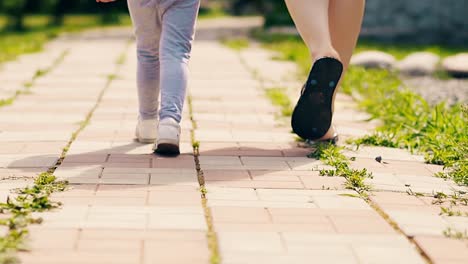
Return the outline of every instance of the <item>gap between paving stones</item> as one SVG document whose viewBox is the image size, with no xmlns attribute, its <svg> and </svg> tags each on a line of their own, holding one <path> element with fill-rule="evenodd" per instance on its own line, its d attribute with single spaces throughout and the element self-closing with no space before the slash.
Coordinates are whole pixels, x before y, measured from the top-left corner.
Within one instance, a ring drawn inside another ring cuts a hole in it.
<svg viewBox="0 0 468 264">
<path fill-rule="evenodd" d="M 207 237 L 208 247 L 211 253 L 210 260 L 210 264 L 217 264 L 221 263 L 221 259 L 219 249 L 218 239 L 214 228 L 212 212 L 207 203 L 205 181 L 203 171 L 200 164 L 199 157 L 199 147 L 200 143 L 195 139 L 195 130 L 197 127 L 197 125 L 193 115 L 193 110 L 192 97 L 189 95 L 187 99 L 188 103 L 190 117 L 192 124 L 191 135 L 191 139 L 193 150 L 194 160 L 196 168 L 198 181 L 199 182 L 202 206 L 204 213 L 205 219 L 207 226 Z"/>
<path fill-rule="evenodd" d="M 41 174 L 36 178 L 34 188 L 41 190 L 38 195 L 47 195 L 43 198 L 50 204 L 45 208 L 40 207 L 32 210 L 31 213 L 36 211 L 40 212 L 52 209 L 60 206 L 61 202 L 52 202 L 48 200 L 48 198 L 52 192 L 63 191 L 66 189 L 67 182 L 57 181 L 53 174 L 57 168 L 63 161 L 71 145 L 81 131 L 86 127 L 106 92 L 115 78 L 126 59 L 126 53 L 131 43 L 130 39 L 124 49 L 117 59 L 115 67 L 114 74 L 107 76 L 107 82 L 100 92 L 93 107 L 91 109 L 86 115 L 84 120 L 80 123 L 80 127 L 73 133 L 67 144 L 63 149 L 60 157 L 54 165 L 45 172 Z M 4 264 L 17 263 L 18 260 L 15 255 L 16 252 L 26 250 L 23 246 L 24 244 L 24 235 L 27 234 L 27 228 L 29 224 L 39 224 L 42 222 L 41 218 L 35 218 L 26 216 L 27 222 L 23 228 L 19 232 L 15 229 L 15 225 L 9 224 L 10 228 L 7 232 L 7 236 L 1 237 L 7 241 L 17 241 L 16 248 L 11 248 L 0 256 L 0 264 Z M 66 50 L 47 70 L 38 72 L 32 80 L 30 85 L 25 85 L 25 91 L 33 85 L 34 81 L 53 69 L 59 65 L 64 59 L 68 52 Z M 17 193 L 21 193 L 29 191 L 29 187 L 26 187 L 17 191 Z M 16 214 L 13 214 L 13 218 L 5 221 L 12 223 L 15 223 Z M 42 188 L 51 188 L 44 193 L 42 192 Z M 23 92 L 16 93 L 15 98 L 22 93 Z M 7 199 L 7 205 L 11 200 L 12 199 Z M 34 199 L 37 203 L 36 198 Z"/>
<path fill-rule="evenodd" d="M 408 236 L 399 226 L 396 222 L 392 220 L 390 216 L 380 207 L 379 208 L 378 204 L 367 198 L 366 201 L 389 225 L 398 233 L 407 238 L 407 239 L 415 248 L 424 260 L 428 263 L 433 263 L 431 259 L 430 259 L 428 255 L 414 239 L 414 237 Z"/>
<path fill-rule="evenodd" d="M 44 76 L 52 70 L 60 65 L 68 54 L 69 50 L 68 49 L 64 51 L 63 51 L 58 58 L 56 58 L 50 66 L 44 69 L 37 69 L 33 77 L 31 77 L 31 80 L 23 84 L 23 89 L 19 90 L 16 91 L 13 96 L 10 97 L 5 99 L 0 99 L 0 108 L 4 106 L 10 105 L 14 103 L 14 102 L 21 94 L 25 94 L 31 92 L 31 88 L 33 87 L 36 80 Z"/>
<path fill-rule="evenodd" d="M 359 197 L 362 199 L 388 223 L 395 231 L 405 237 L 409 242 L 414 247 L 424 260 L 424 261 L 428 263 L 432 263 L 431 259 L 427 255 L 416 241 L 411 237 L 405 234 L 395 221 L 394 221 L 379 206 L 369 198 L 369 194 L 372 195 L 372 186 L 369 185 L 369 190 L 353 190 L 357 192 Z M 251 74 L 255 79 L 259 82 L 260 86 L 265 92 L 265 96 L 268 97 L 268 95 L 266 92 L 269 89 L 266 86 L 267 81 L 253 68 L 248 65 L 245 58 L 240 54 L 241 49 L 234 49 L 238 55 L 241 63 Z M 281 106 L 277 106 L 277 108 L 281 117 L 285 114 L 280 112 L 284 111 Z M 281 87 L 281 84 L 280 84 L 274 87 Z M 285 94 L 283 95 L 289 98 L 289 95 Z M 284 93 L 281 89 L 279 92 Z M 269 102 L 273 103 L 270 99 Z M 403 191 L 398 193 L 404 193 Z"/>
</svg>

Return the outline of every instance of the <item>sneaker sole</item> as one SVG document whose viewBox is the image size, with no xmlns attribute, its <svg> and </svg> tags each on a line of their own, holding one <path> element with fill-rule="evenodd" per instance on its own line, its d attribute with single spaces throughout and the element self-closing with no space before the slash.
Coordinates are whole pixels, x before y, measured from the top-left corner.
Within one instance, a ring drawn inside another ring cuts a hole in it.
<svg viewBox="0 0 468 264">
<path fill-rule="evenodd" d="M 178 145 L 169 143 L 158 143 L 157 146 L 156 151 L 155 149 L 154 153 L 163 155 L 172 156 L 176 156 L 180 154 L 180 149 Z"/>
<path fill-rule="evenodd" d="M 303 91 L 292 115 L 291 124 L 294 132 L 302 138 L 310 140 L 315 140 L 324 136 L 330 128 L 332 121 L 332 99 L 343 70 L 343 66 L 341 62 L 333 58 L 322 58 L 315 62 L 311 70 Z"/>
</svg>

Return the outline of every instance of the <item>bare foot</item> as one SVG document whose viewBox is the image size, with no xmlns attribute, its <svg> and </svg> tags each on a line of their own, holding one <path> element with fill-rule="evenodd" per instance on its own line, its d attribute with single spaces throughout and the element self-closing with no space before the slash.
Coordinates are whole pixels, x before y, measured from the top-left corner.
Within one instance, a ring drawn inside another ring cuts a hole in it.
<svg viewBox="0 0 468 264">
<path fill-rule="evenodd" d="M 328 47 L 330 48 L 318 49 L 316 51 L 311 54 L 312 58 L 312 63 L 321 58 L 325 57 L 329 57 L 334 58 L 340 61 L 341 61 L 341 59 L 339 54 L 335 49 Z"/>
</svg>

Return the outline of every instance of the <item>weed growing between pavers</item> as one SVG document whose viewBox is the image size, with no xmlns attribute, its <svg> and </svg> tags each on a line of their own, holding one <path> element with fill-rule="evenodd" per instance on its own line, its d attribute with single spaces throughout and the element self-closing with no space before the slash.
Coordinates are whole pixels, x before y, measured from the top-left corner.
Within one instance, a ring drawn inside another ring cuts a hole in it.
<svg viewBox="0 0 468 264">
<path fill-rule="evenodd" d="M 425 154 L 426 162 L 433 164 L 444 165 L 445 170 L 435 176 L 452 179 L 459 184 L 468 185 L 468 116 L 466 107 L 459 104 L 451 107 L 446 106 L 443 102 L 431 107 L 423 98 L 405 87 L 395 74 L 384 70 L 368 70 L 356 67 L 351 67 L 343 80 L 342 88 L 345 93 L 352 95 L 362 108 L 372 115 L 372 119 L 379 119 L 384 122 L 373 134 L 357 139 L 352 143 L 399 148 L 406 148 L 412 151 Z M 274 35 L 257 32 L 253 35 L 268 48 L 280 52 L 280 59 L 295 61 L 300 66 L 301 72 L 305 77 L 310 67 L 310 58 L 309 51 L 299 38 L 294 36 Z M 450 53 L 450 49 L 439 47 L 441 55 Z"/>
<path fill-rule="evenodd" d="M 6 234 L 0 237 L 0 264 L 20 263 L 14 254 L 18 251 L 23 251 L 27 249 L 24 244 L 28 232 L 27 228 L 29 224 L 39 224 L 42 222 L 41 218 L 36 218 L 32 217 L 32 213 L 45 211 L 59 207 L 60 203 L 50 201 L 49 197 L 51 193 L 65 190 L 67 183 L 63 181 L 57 181 L 54 175 L 52 174 L 53 170 L 39 174 L 36 178 L 33 186 L 17 190 L 13 197 L 8 197 L 6 203 L 0 203 L 0 225 L 7 228 Z M 15 95 L 5 100 L 0 100 L 0 107 L 12 104 L 19 95 L 29 93 L 31 88 L 36 80 L 46 74 L 62 62 L 68 51 L 64 51 L 54 62 L 49 68 L 37 70 L 35 74 L 29 82 L 24 85 L 24 89 L 20 91 L 16 91 Z"/>
<path fill-rule="evenodd" d="M 41 224 L 42 218 L 33 218 L 32 213 L 37 212 L 42 212 L 60 207 L 61 203 L 51 201 L 49 198 L 52 193 L 66 190 L 68 182 L 64 181 L 57 181 L 53 173 L 57 167 L 61 164 L 67 153 L 72 143 L 89 122 L 93 114 L 99 105 L 105 93 L 116 76 L 112 74 L 107 77 L 107 83 L 99 94 L 95 104 L 87 114 L 84 120 L 80 122 L 80 126 L 77 130 L 73 132 L 68 144 L 63 149 L 60 157 L 53 167 L 49 168 L 47 172 L 39 174 L 35 179 L 33 186 L 17 190 L 13 198 L 8 197 L 6 203 L 0 203 L 0 227 L 4 226 L 8 228 L 6 235 L 0 237 L 0 264 L 9 264 L 20 263 L 15 254 L 18 251 L 26 251 L 25 240 L 28 233 L 28 224 Z M 126 59 L 125 55 L 127 50 L 133 42 L 129 39 L 125 49 L 116 63 L 116 72 L 121 68 Z M 62 60 L 66 53 L 59 59 Z M 58 62 L 53 64 L 56 66 Z"/>
<path fill-rule="evenodd" d="M 458 231 L 454 230 L 449 227 L 443 231 L 444 236 L 448 238 L 463 240 L 468 240 L 468 231 L 466 230 L 463 232 Z"/>
<path fill-rule="evenodd" d="M 226 46 L 234 50 L 239 51 L 240 51 L 249 47 L 250 45 L 249 39 L 245 38 L 230 38 L 232 39 L 228 39 L 222 40 L 222 43 Z"/>
<path fill-rule="evenodd" d="M 206 194 L 208 192 L 205 185 L 205 180 L 203 172 L 201 168 L 199 159 L 200 153 L 200 142 L 196 140 L 195 135 L 195 130 L 197 127 L 197 125 L 193 115 L 193 104 L 192 97 L 189 95 L 187 98 L 188 107 L 191 121 L 192 125 L 191 134 L 191 141 L 193 149 L 194 161 L 196 166 L 197 176 L 199 184 L 199 190 L 201 195 L 202 205 L 204 212 L 205 219 L 207 226 L 207 231 L 206 235 L 207 237 L 208 247 L 210 251 L 210 264 L 217 264 L 221 263 L 221 258 L 219 250 L 218 239 L 214 227 L 213 222 L 213 218 L 211 210 L 207 204 Z"/>
<path fill-rule="evenodd" d="M 292 103 L 290 99 L 285 92 L 285 88 L 267 88 L 265 91 L 266 95 L 270 100 L 273 105 L 280 107 L 282 116 L 287 117 L 291 116 L 293 111 L 293 108 Z"/>
<path fill-rule="evenodd" d="M 372 115 L 372 119 L 380 119 L 383 123 L 376 132 L 353 141 L 358 145 L 364 144 L 391 147 L 406 148 L 412 151 L 425 154 L 425 161 L 432 164 L 444 165 L 445 171 L 436 175 L 445 178 L 452 178 L 456 183 L 468 185 L 468 131 L 467 127 L 468 115 L 466 107 L 460 104 L 448 108 L 444 103 L 440 103 L 435 106 L 431 106 L 420 96 L 411 91 L 403 85 L 396 75 L 384 70 L 367 70 L 362 68 L 352 67 L 343 82 L 342 87 L 344 92 L 352 95 L 359 103 L 362 108 Z"/>
<path fill-rule="evenodd" d="M 438 214 L 448 216 L 461 216 L 468 217 L 468 211 L 462 211 L 453 208 L 454 206 L 459 207 L 464 207 L 468 210 L 468 195 L 464 192 L 459 191 L 455 191 L 451 196 L 441 192 L 438 192 L 432 196 L 434 199 L 431 204 L 440 205 L 441 212 Z"/>
<path fill-rule="evenodd" d="M 8 197 L 6 203 L 0 203 L 0 225 L 7 228 L 6 234 L 0 237 L 0 264 L 17 263 L 18 261 L 14 255 L 15 251 L 23 251 L 27 250 L 25 240 L 28 233 L 27 227 L 31 224 L 40 224 L 43 219 L 33 217 L 33 213 L 38 212 L 42 212 L 60 207 L 61 203 L 50 200 L 50 195 L 55 192 L 60 192 L 65 190 L 67 186 L 67 181 L 58 181 L 54 175 L 48 172 L 45 172 L 38 175 L 35 179 L 33 186 L 15 190 L 14 194 Z"/>
<path fill-rule="evenodd" d="M 0 107 L 10 105 L 21 95 L 24 94 L 29 94 L 31 93 L 31 89 L 37 79 L 45 75 L 60 64 L 68 53 L 68 51 L 64 51 L 48 68 L 42 69 L 38 69 L 35 73 L 31 80 L 23 84 L 23 89 L 21 90 L 17 90 L 14 95 L 8 98 L 4 99 L 0 99 Z"/>
<path fill-rule="evenodd" d="M 370 185 L 366 184 L 365 181 L 366 178 L 372 178 L 372 173 L 368 172 L 365 168 L 360 170 L 358 169 L 354 169 L 350 167 L 350 160 L 341 153 L 343 148 L 330 143 L 319 143 L 314 146 L 315 150 L 307 156 L 310 158 L 314 158 L 323 161 L 327 165 L 333 166 L 335 169 L 324 169 L 320 170 L 320 176 L 337 176 L 346 178 L 345 186 L 347 189 L 351 189 L 356 191 L 361 194 L 364 194 L 371 189 Z"/>
</svg>

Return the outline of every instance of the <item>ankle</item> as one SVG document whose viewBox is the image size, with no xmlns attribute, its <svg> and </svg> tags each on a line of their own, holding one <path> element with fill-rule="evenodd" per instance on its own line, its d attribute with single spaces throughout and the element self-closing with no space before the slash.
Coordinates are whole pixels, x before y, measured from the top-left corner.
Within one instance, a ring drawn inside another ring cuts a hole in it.
<svg viewBox="0 0 468 264">
<path fill-rule="evenodd" d="M 341 59 L 339 53 L 332 47 L 326 47 L 328 48 L 323 48 L 317 49 L 311 52 L 312 61 L 314 62 L 315 61 L 321 58 L 325 57 L 329 57 L 334 58 L 341 61 Z"/>
</svg>

